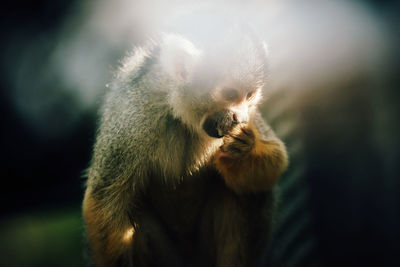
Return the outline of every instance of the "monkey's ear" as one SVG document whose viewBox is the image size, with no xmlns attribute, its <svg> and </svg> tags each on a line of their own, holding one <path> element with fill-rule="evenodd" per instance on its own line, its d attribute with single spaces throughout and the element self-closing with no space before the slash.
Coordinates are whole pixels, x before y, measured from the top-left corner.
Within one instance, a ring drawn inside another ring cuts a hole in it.
<svg viewBox="0 0 400 267">
<path fill-rule="evenodd" d="M 177 35 L 166 34 L 163 36 L 160 54 L 160 62 L 162 67 L 172 78 L 177 80 L 186 81 L 190 80 L 191 75 L 193 71 L 195 65 L 199 60 L 201 56 L 202 52 L 198 49 L 188 40 L 182 37 Z"/>
</svg>

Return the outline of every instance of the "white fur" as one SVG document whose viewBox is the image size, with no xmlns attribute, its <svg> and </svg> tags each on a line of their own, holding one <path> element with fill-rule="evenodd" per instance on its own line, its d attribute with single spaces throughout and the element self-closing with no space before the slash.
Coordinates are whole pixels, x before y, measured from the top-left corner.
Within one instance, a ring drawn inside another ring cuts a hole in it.
<svg viewBox="0 0 400 267">
<path fill-rule="evenodd" d="M 137 71 L 144 61 L 146 56 L 149 56 L 149 53 L 145 48 L 141 47 L 137 47 L 122 61 L 120 66 L 119 71 L 117 74 L 118 76 L 121 80 L 125 80 L 127 78 L 133 74 L 131 73 L 136 73 Z"/>
<path fill-rule="evenodd" d="M 182 37 L 178 35 L 168 34 L 164 34 L 162 42 L 163 42 L 162 49 L 160 55 L 160 62 L 163 69 L 174 79 L 187 79 L 190 77 L 191 71 L 196 63 L 201 58 L 202 51 L 195 47 L 193 43 Z M 183 72 L 189 76 L 181 76 Z"/>
</svg>

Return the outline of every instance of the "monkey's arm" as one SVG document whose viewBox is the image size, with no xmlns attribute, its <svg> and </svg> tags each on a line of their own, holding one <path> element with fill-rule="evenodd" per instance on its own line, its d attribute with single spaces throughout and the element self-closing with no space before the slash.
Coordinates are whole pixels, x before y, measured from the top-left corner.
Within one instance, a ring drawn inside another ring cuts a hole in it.
<svg viewBox="0 0 400 267">
<path fill-rule="evenodd" d="M 277 138 L 272 130 L 263 120 L 260 114 L 256 113 L 253 120 L 247 124 L 240 124 L 233 129 L 229 134 L 224 137 L 224 143 L 215 158 L 216 167 L 224 179 L 227 186 L 237 193 L 254 192 L 262 192 L 271 189 L 286 168 L 288 161 L 285 147 L 281 140 Z"/>
</svg>

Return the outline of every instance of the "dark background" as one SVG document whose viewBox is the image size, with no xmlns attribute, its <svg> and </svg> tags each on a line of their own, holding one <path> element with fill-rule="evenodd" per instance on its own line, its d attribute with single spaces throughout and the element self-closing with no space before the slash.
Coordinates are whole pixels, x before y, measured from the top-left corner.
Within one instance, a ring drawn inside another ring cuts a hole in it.
<svg viewBox="0 0 400 267">
<path fill-rule="evenodd" d="M 113 70 L 132 44 L 141 44 L 148 32 L 154 33 L 167 18 L 167 13 L 179 6 L 180 1 L 172 1 L 170 5 L 150 0 L 154 7 L 141 1 L 130 1 L 135 15 L 110 27 L 121 10 L 106 1 L 88 1 L 41 0 L 37 1 L 5 1 L 1 12 L 0 73 L 1 155 L 0 266 L 84 266 L 83 251 L 83 229 L 80 212 L 84 180 L 81 176 L 88 164 L 95 135 L 98 107 Z M 282 179 L 282 200 L 281 229 L 277 230 L 275 245 L 281 249 L 273 253 L 275 266 L 400 266 L 399 254 L 400 224 L 400 177 L 398 167 L 400 157 L 399 54 L 399 5 L 394 1 L 356 1 L 358 7 L 365 8 L 379 27 L 375 36 L 377 54 L 368 62 L 362 53 L 351 61 L 361 60 L 359 64 L 336 68 L 344 71 L 321 80 L 315 79 L 319 74 L 311 74 L 312 79 L 300 78 L 289 72 L 271 71 L 278 74 L 270 100 L 263 110 L 281 137 L 286 141 L 292 160 L 291 167 Z M 318 44 L 334 59 L 337 43 Z M 363 51 L 364 46 L 374 49 L 375 44 L 364 43 L 365 37 L 355 38 L 358 42 L 354 51 Z M 303 232 L 297 230 L 305 213 L 308 219 Z M 316 10 L 303 11 L 306 17 L 314 17 Z M 281 45 L 279 37 L 272 40 L 272 47 Z M 248 5 L 261 6 L 263 1 L 249 1 Z M 309 33 L 310 39 L 320 40 L 317 34 Z M 331 74 L 328 62 L 322 72 Z M 305 246 L 310 237 L 313 241 L 313 246 Z M 339 43 L 346 40 L 345 36 L 334 40 Z M 270 29 L 266 36 L 276 36 Z M 323 28 L 321 32 L 330 32 L 330 28 Z M 279 239 L 287 231 L 292 234 Z M 230 1 L 235 5 L 242 1 Z M 301 195 L 303 200 L 296 199 Z"/>
</svg>

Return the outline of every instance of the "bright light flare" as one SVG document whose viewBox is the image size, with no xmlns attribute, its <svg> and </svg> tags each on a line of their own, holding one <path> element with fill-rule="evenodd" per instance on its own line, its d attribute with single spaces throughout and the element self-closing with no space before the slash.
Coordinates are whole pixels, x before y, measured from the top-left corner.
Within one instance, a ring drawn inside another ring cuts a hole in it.
<svg viewBox="0 0 400 267">
<path fill-rule="evenodd" d="M 130 243 L 132 240 L 134 233 L 135 232 L 133 227 L 129 227 L 131 228 L 128 228 L 125 232 L 123 236 L 123 242 L 126 243 Z"/>
</svg>

